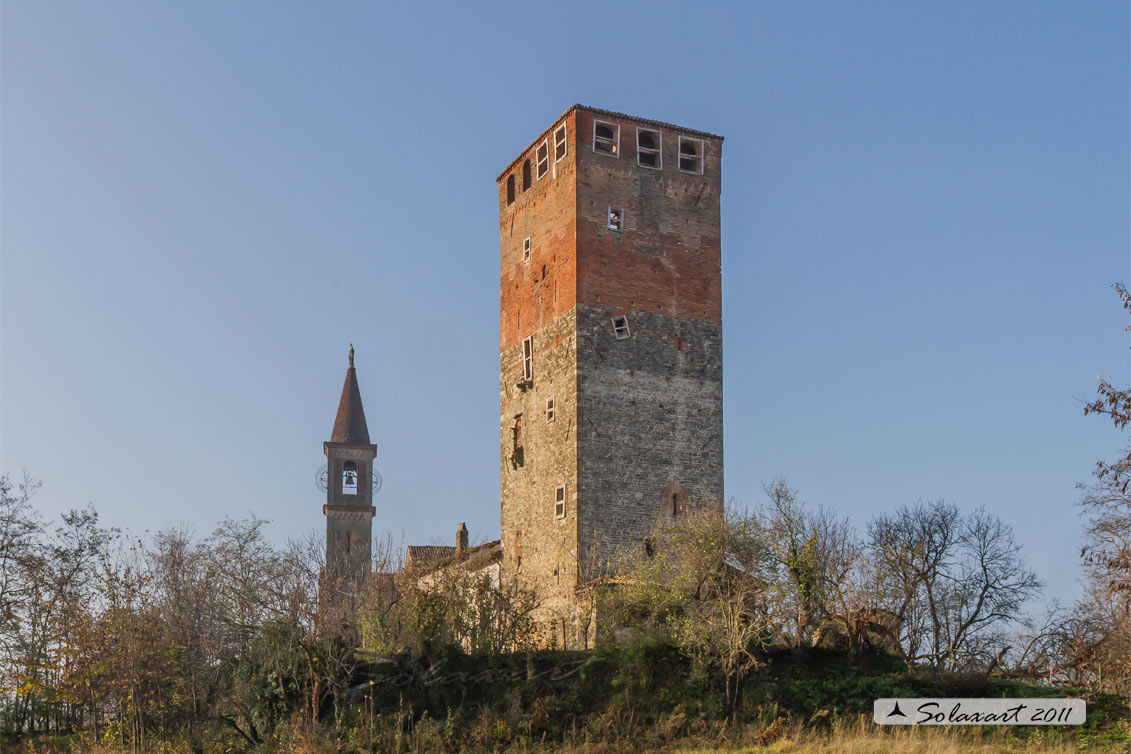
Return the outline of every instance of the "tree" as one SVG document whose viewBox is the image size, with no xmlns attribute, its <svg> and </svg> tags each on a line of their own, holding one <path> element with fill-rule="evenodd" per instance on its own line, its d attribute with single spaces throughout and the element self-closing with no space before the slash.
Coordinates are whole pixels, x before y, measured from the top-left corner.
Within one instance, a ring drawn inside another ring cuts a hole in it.
<svg viewBox="0 0 1131 754">
<path fill-rule="evenodd" d="M 954 505 L 938 501 L 899 508 L 895 513 L 876 516 L 869 524 L 869 549 L 874 559 L 884 594 L 885 607 L 895 615 L 900 629 L 900 650 L 908 665 L 925 663 L 937 669 L 958 670 L 988 664 L 1000 648 L 996 631 L 1019 615 L 1021 607 L 1043 584 L 1026 568 L 1012 528 L 982 508 L 963 516 Z"/>
<path fill-rule="evenodd" d="M 1078 618 L 1094 628 L 1098 635 L 1089 653 L 1104 660 L 1107 672 L 1102 681 L 1097 678 L 1099 687 L 1125 691 L 1131 688 L 1131 443 L 1114 462 L 1097 461 L 1093 483 L 1078 485 L 1084 494 L 1078 504 L 1086 517 L 1085 542 L 1081 552 L 1089 582 L 1085 596 L 1077 604 Z M 1096 398 L 1085 405 L 1084 413 L 1108 416 L 1116 428 L 1124 431 L 1131 422 L 1131 389 L 1116 387 L 1104 379 L 1100 379 Z M 1126 312 L 1131 312 L 1131 294 L 1121 283 L 1113 285 Z"/>
<path fill-rule="evenodd" d="M 769 606 L 774 564 L 755 515 L 726 514 L 713 508 L 692 509 L 687 514 L 659 522 L 649 535 L 647 549 L 622 553 L 603 608 L 614 614 L 621 626 L 634 626 L 637 632 L 666 637 L 703 668 L 715 669 L 721 674 L 729 709 L 734 711 L 742 678 L 760 663 L 760 653 L 775 632 Z"/>
</svg>

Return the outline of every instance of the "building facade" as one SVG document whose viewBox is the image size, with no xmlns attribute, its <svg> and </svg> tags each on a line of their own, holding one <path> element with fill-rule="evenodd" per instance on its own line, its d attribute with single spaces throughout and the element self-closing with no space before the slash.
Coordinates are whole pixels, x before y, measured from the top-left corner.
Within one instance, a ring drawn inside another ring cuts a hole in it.
<svg viewBox="0 0 1131 754">
<path fill-rule="evenodd" d="M 532 142 L 498 177 L 501 269 L 500 336 L 501 532 L 504 574 L 539 592 L 552 643 L 581 646 L 592 630 L 576 601 L 579 586 L 608 568 L 622 550 L 643 546 L 645 535 L 660 517 L 677 515 L 689 505 L 722 505 L 723 487 L 720 191 L 722 136 L 575 104 Z"/>
</svg>

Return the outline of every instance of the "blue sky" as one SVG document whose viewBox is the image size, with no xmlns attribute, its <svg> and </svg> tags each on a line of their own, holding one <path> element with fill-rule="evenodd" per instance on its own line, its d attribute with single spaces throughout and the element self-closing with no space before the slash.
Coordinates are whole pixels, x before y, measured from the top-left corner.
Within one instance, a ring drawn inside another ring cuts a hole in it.
<svg viewBox="0 0 1131 754">
<path fill-rule="evenodd" d="M 268 517 L 278 540 L 324 526 L 316 484 L 352 341 L 383 485 L 375 525 L 410 543 L 450 542 L 462 520 L 479 540 L 498 536 L 498 236 L 495 176 L 529 141 L 574 101 L 724 134 L 723 215 L 726 493 L 740 506 L 762 502 L 762 484 L 783 475 L 810 504 L 832 506 L 863 526 L 872 513 L 924 498 L 990 508 L 1014 525 L 1051 596 L 1072 600 L 1081 527 L 1074 503 L 1097 458 L 1113 456 L 1126 440 L 1080 407 L 1101 375 L 1128 382 L 1127 324 L 1110 284 L 1129 275 L 1129 24 L 1127 3 L 937 3 L 561 4 L 67 3 L 4 1 L 0 13 L 0 472 L 27 470 L 44 482 L 36 503 L 47 516 L 93 502 L 108 523 L 141 532 L 183 523 L 206 535 L 224 515 Z"/>
</svg>

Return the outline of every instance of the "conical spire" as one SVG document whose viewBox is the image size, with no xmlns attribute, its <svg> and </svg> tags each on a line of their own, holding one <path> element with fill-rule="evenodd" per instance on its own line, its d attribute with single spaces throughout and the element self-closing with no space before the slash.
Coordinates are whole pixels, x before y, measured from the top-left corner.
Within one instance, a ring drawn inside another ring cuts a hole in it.
<svg viewBox="0 0 1131 754">
<path fill-rule="evenodd" d="M 354 350 L 351 343 L 349 354 L 349 364 L 330 441 L 336 443 L 370 445 L 370 440 L 359 387 L 354 366 Z"/>
</svg>

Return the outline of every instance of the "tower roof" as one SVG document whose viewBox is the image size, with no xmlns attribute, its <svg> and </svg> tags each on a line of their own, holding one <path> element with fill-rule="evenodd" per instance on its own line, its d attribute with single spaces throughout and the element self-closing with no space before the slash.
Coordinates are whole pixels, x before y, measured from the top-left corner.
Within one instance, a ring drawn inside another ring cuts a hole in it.
<svg viewBox="0 0 1131 754">
<path fill-rule="evenodd" d="M 330 441 L 336 443 L 370 445 L 370 440 L 359 387 L 353 362 L 354 352 L 351 344 L 349 355 L 349 364 L 336 416 Z"/>
</svg>

